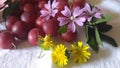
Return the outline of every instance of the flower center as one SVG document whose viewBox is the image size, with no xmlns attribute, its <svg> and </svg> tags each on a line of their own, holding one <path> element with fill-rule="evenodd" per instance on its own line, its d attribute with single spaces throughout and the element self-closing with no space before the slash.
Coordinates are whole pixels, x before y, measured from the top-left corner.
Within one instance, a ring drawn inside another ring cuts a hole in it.
<svg viewBox="0 0 120 68">
<path fill-rule="evenodd" d="M 72 21 L 76 18 L 73 16 L 71 16 L 70 19 Z"/>
<path fill-rule="evenodd" d="M 93 13 L 87 12 L 86 12 L 89 16 L 93 16 Z"/>
<path fill-rule="evenodd" d="M 49 12 L 49 14 L 52 14 L 52 9 L 50 9 Z"/>
</svg>

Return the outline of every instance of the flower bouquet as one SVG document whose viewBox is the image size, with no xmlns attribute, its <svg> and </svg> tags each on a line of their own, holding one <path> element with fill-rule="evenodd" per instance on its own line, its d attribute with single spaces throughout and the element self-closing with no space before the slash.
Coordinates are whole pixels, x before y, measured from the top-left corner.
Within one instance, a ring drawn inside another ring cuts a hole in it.
<svg viewBox="0 0 120 68">
<path fill-rule="evenodd" d="M 5 24 L 7 31 L 2 31 L 0 34 L 0 48 L 8 49 L 14 47 L 12 46 L 16 47 L 16 38 L 20 40 L 27 39 L 28 39 L 28 42 L 35 46 L 38 45 L 43 49 L 41 50 L 52 50 L 51 56 L 53 63 L 57 64 L 60 67 L 62 67 L 68 63 L 70 58 L 74 59 L 75 62 L 81 64 L 87 62 L 89 58 L 90 60 L 91 53 L 90 49 L 92 49 L 96 52 L 100 51 L 99 50 L 99 47 L 103 45 L 103 41 L 110 43 L 112 46 L 117 47 L 119 47 L 118 46 L 114 39 L 104 34 L 106 32 L 112 29 L 112 26 L 106 23 L 109 21 L 110 17 L 102 12 L 103 11 L 99 8 L 98 7 L 86 2 L 86 0 L 8 0 L 4 2 L 4 6 L 1 9 L 5 6 L 6 6 L 3 11 L 3 15 L 2 15 L 6 22 Z M 86 41 L 82 41 L 76 38 L 80 35 L 77 33 L 82 31 L 78 30 L 82 27 L 85 31 Z M 64 43 L 60 42 L 57 43 L 55 39 L 59 39 L 70 44 L 66 45 Z M 4 43 L 5 37 L 8 39 L 8 43 L 6 44 Z"/>
</svg>

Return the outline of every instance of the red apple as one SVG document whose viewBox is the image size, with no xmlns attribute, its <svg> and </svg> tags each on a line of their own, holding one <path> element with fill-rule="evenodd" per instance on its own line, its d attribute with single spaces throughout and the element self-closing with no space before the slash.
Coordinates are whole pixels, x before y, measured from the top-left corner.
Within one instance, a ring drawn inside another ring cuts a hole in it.
<svg viewBox="0 0 120 68">
<path fill-rule="evenodd" d="M 13 35 L 9 32 L 8 31 L 4 31 L 0 33 L 0 48 L 5 49 L 9 49 L 13 48 L 13 46 L 15 43 L 15 39 Z"/>
<path fill-rule="evenodd" d="M 33 45 L 37 45 L 38 43 L 38 41 L 39 35 L 43 37 L 45 36 L 45 34 L 42 29 L 34 28 L 30 30 L 28 34 L 28 39 L 29 43 Z"/>
<path fill-rule="evenodd" d="M 57 20 L 55 19 L 50 19 L 46 21 L 43 23 L 43 29 L 46 34 L 51 34 L 49 35 L 54 36 L 58 34 L 59 25 Z"/>
<path fill-rule="evenodd" d="M 14 23 L 20 20 L 18 17 L 14 16 L 9 16 L 6 20 L 5 25 L 7 29 L 7 30 L 11 31 L 11 29 Z"/>
<path fill-rule="evenodd" d="M 24 11 L 26 12 L 30 12 L 35 13 L 36 12 L 36 8 L 33 4 L 27 3 L 26 3 L 23 8 Z"/>
<path fill-rule="evenodd" d="M 42 28 L 44 21 L 43 22 L 43 17 L 38 17 L 36 21 L 36 23 L 35 23 L 37 28 Z"/>
<path fill-rule="evenodd" d="M 68 0 L 55 0 L 58 2 L 63 1 L 68 2 Z"/>
<path fill-rule="evenodd" d="M 85 6 L 86 0 L 74 0 L 72 6 L 73 9 L 77 7 L 83 8 Z"/>
<path fill-rule="evenodd" d="M 41 1 L 40 0 L 38 6 L 40 9 L 45 8 L 44 6 L 47 2 L 44 0 Z"/>
<path fill-rule="evenodd" d="M 73 33 L 73 32 L 69 30 L 65 33 L 64 33 L 61 35 L 62 39 L 66 41 L 67 42 L 73 42 L 77 37 L 77 32 Z"/>
<path fill-rule="evenodd" d="M 56 1 L 60 3 L 59 4 L 57 8 L 60 10 L 58 11 L 64 10 L 64 7 L 67 6 L 68 6 L 68 2 L 63 0 L 60 0 Z"/>
<path fill-rule="evenodd" d="M 31 25 L 31 26 L 35 26 L 35 22 L 37 17 L 37 15 L 33 13 L 24 12 L 21 16 L 21 20 Z"/>
<path fill-rule="evenodd" d="M 22 21 L 17 21 L 13 26 L 12 28 L 12 32 L 17 38 L 22 39 L 26 39 L 27 38 L 28 30 L 29 32 L 28 24 Z"/>
</svg>

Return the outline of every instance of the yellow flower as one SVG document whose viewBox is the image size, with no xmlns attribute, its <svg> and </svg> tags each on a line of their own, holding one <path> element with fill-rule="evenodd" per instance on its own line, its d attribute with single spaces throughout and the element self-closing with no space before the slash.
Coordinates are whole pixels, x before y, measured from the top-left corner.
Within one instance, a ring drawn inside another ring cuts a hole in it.
<svg viewBox="0 0 120 68">
<path fill-rule="evenodd" d="M 54 46 L 54 43 L 51 37 L 49 36 L 51 35 L 46 35 L 45 38 L 40 38 L 39 40 L 39 44 L 43 49 L 47 50 Z"/>
<path fill-rule="evenodd" d="M 54 63 L 61 67 L 64 67 L 62 66 L 67 65 L 68 60 L 66 54 L 65 56 L 66 52 L 66 49 L 63 44 L 60 44 L 56 46 L 53 50 L 51 55 L 53 62 Z"/>
<path fill-rule="evenodd" d="M 53 41 L 45 41 L 44 43 L 43 41 L 42 47 L 46 50 L 50 49 L 54 44 L 53 45 Z"/>
<path fill-rule="evenodd" d="M 51 35 L 46 35 L 44 39 L 42 40 L 45 41 L 51 41 L 53 39 L 49 36 Z"/>
<path fill-rule="evenodd" d="M 73 57 L 75 62 L 76 62 L 81 64 L 87 62 L 88 59 L 90 58 L 91 54 L 88 50 L 89 48 L 90 47 L 85 45 L 84 47 L 82 42 L 78 42 L 77 45 L 72 45 L 72 50 L 73 48 L 72 55 Z"/>
</svg>

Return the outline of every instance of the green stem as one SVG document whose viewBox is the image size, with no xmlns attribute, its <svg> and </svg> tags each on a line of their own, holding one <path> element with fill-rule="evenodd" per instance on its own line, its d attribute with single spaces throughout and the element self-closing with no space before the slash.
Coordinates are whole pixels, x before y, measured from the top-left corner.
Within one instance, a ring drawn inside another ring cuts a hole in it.
<svg viewBox="0 0 120 68">
<path fill-rule="evenodd" d="M 43 55 L 42 56 L 43 50 L 44 49 L 41 49 L 39 54 L 38 57 L 39 58 L 41 58 Z"/>
</svg>

